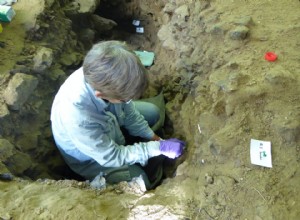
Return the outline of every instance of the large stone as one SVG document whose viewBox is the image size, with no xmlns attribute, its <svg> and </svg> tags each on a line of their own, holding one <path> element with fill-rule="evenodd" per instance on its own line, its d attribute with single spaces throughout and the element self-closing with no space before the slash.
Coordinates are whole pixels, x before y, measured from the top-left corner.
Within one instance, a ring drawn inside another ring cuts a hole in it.
<svg viewBox="0 0 300 220">
<path fill-rule="evenodd" d="M 24 135 L 25 136 L 20 137 L 16 144 L 16 146 L 20 149 L 22 149 L 22 151 L 27 152 L 31 150 L 33 150 L 37 148 L 38 144 L 39 132 L 30 132 Z"/>
<path fill-rule="evenodd" d="M 173 24 L 179 31 L 183 31 L 181 30 L 187 28 L 188 24 L 187 21 L 189 20 L 190 14 L 189 9 L 187 5 L 183 5 L 181 6 L 175 10 L 173 18 L 172 17 Z"/>
<path fill-rule="evenodd" d="M 175 11 L 176 7 L 176 4 L 172 3 L 167 3 L 163 9 L 163 12 L 170 14 L 171 14 Z"/>
<path fill-rule="evenodd" d="M 91 14 L 95 12 L 96 8 L 99 6 L 100 2 L 100 0 L 76 0 L 77 4 L 78 2 L 80 6 L 79 13 L 91 13 Z"/>
<path fill-rule="evenodd" d="M 8 140 L 4 139 L 0 139 L 0 160 L 2 161 L 6 161 L 9 157 L 13 156 L 14 152 L 14 145 L 9 142 Z"/>
<path fill-rule="evenodd" d="M 0 104 L 0 121 L 8 116 L 10 113 L 6 105 L 4 104 Z"/>
<path fill-rule="evenodd" d="M 9 82 L 9 83 L 4 93 L 4 98 L 6 103 L 9 107 L 10 109 L 15 110 L 19 110 L 22 106 L 28 99 L 38 85 L 38 80 L 36 77 L 22 73 L 18 73 L 13 76 L 13 77 Z"/>
<path fill-rule="evenodd" d="M 230 38 L 233 40 L 242 40 L 246 38 L 247 38 L 247 37 L 249 34 L 249 28 L 245 26 L 239 26 L 234 29 L 235 30 L 230 31 Z"/>
<path fill-rule="evenodd" d="M 5 103 L 1 103 L 0 106 L 0 125 L 1 123 L 0 130 L 0 136 L 3 135 L 8 135 L 12 126 L 10 125 L 12 125 L 11 121 L 10 112 Z"/>
<path fill-rule="evenodd" d="M 2 161 L 11 172 L 15 174 L 20 175 L 27 169 L 31 167 L 32 163 L 32 162 L 29 156 L 22 152 L 18 151 L 12 143 L 5 139 L 0 139 L 0 161 Z"/>
<path fill-rule="evenodd" d="M 51 66 L 53 59 L 53 53 L 52 49 L 44 47 L 41 47 L 37 52 L 34 57 L 33 59 L 34 63 L 33 66 L 33 70 L 39 73 L 40 73 L 47 69 Z"/>
<path fill-rule="evenodd" d="M 178 19 L 185 21 L 189 18 L 190 15 L 188 6 L 186 4 L 181 6 L 175 10 L 175 15 L 176 15 Z"/>
<path fill-rule="evenodd" d="M 169 25 L 163 25 L 159 31 L 158 31 L 157 35 L 159 39 L 163 42 L 162 45 L 164 47 L 167 49 L 171 50 L 175 50 L 176 48 L 176 44 L 174 38 L 173 40 L 173 35 L 170 29 Z"/>
<path fill-rule="evenodd" d="M 117 26 L 117 23 L 115 21 L 101 17 L 97 15 L 93 15 L 92 14 L 91 19 L 94 25 L 94 27 L 99 33 L 103 32 L 101 33 L 108 31 L 112 29 L 116 26 Z"/>
<path fill-rule="evenodd" d="M 9 158 L 8 159 L 5 163 L 6 164 L 8 169 L 14 174 L 17 175 L 23 175 L 26 170 L 32 167 L 33 163 L 29 155 L 26 154 L 17 150 L 15 150 L 13 155 Z"/>
</svg>

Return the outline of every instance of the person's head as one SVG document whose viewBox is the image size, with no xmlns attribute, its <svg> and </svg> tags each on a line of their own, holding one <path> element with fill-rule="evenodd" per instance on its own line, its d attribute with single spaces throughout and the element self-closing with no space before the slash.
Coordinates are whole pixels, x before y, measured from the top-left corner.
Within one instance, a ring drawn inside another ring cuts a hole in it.
<svg viewBox="0 0 300 220">
<path fill-rule="evenodd" d="M 106 41 L 95 44 L 87 54 L 83 63 L 83 72 L 86 80 L 95 91 L 95 96 L 106 99 L 113 102 L 126 102 L 130 100 L 139 98 L 147 87 L 148 83 L 147 71 L 133 51 L 123 42 L 117 41 Z"/>
</svg>

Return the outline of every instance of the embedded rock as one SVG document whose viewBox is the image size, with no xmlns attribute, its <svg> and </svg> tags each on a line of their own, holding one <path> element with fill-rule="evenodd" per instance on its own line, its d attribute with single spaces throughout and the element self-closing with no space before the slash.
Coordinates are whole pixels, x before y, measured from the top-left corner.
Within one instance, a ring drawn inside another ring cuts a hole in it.
<svg viewBox="0 0 300 220">
<path fill-rule="evenodd" d="M 4 98 L 6 103 L 9 107 L 10 109 L 15 110 L 20 110 L 20 109 L 25 102 L 26 102 L 37 86 L 38 84 L 38 80 L 36 77 L 22 73 L 16 73 L 10 81 L 4 93 Z"/>
<path fill-rule="evenodd" d="M 34 57 L 33 60 L 34 61 L 33 70 L 39 73 L 40 73 L 47 69 L 51 66 L 53 59 L 53 52 L 50 48 L 42 47 L 37 51 L 37 52 Z"/>
<path fill-rule="evenodd" d="M 79 4 L 80 8 L 79 9 L 79 13 L 91 13 L 91 14 L 95 12 L 96 8 L 99 6 L 100 2 L 100 0 L 77 0 L 75 1 Z"/>
</svg>

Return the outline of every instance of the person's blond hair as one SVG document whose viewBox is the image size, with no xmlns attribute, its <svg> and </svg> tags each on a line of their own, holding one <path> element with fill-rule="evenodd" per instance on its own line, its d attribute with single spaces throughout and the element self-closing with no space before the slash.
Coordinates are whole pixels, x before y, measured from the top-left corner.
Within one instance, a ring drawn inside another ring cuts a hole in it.
<svg viewBox="0 0 300 220">
<path fill-rule="evenodd" d="M 148 85 L 148 77 L 147 71 L 137 56 L 124 42 L 116 41 L 106 41 L 95 44 L 87 54 L 83 63 L 83 70 L 86 82 L 91 85 L 93 89 L 99 91 L 107 97 L 115 99 L 124 100 L 136 99 L 141 96 Z"/>
</svg>

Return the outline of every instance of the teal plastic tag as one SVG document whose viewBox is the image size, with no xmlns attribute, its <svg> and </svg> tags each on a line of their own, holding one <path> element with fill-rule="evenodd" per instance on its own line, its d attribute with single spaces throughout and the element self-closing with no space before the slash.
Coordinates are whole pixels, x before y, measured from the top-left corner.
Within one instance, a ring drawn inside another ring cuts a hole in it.
<svg viewBox="0 0 300 220">
<path fill-rule="evenodd" d="M 143 65 L 147 67 L 152 65 L 154 61 L 155 55 L 153 52 L 143 51 L 134 51 L 136 54 L 140 59 Z"/>
<path fill-rule="evenodd" d="M 15 15 L 16 14 L 12 7 L 10 6 L 8 6 L 0 5 L 0 21 L 6 22 L 10 22 Z"/>
</svg>

